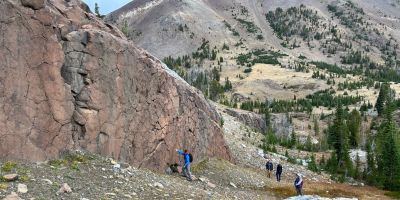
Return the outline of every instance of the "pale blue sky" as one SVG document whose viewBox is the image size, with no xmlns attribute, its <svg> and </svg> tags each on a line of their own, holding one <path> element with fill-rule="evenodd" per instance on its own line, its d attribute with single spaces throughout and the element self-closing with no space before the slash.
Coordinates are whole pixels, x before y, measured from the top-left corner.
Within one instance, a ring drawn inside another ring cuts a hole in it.
<svg viewBox="0 0 400 200">
<path fill-rule="evenodd" d="M 82 0 L 87 4 L 88 4 L 92 12 L 94 12 L 94 7 L 96 2 L 97 2 L 100 8 L 100 13 L 103 15 L 105 15 L 125 5 L 131 1 L 133 0 Z"/>
</svg>

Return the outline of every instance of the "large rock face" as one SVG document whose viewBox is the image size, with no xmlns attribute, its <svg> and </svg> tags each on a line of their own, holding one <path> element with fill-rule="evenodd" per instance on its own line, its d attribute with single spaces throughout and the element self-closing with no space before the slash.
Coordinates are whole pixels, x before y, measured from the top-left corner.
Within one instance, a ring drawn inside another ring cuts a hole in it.
<svg viewBox="0 0 400 200">
<path fill-rule="evenodd" d="M 175 151 L 176 148 L 189 148 L 197 158 L 213 156 L 230 160 L 231 156 L 223 138 L 222 132 L 219 126 L 219 116 L 215 110 L 198 91 L 192 88 L 158 60 L 142 50 L 137 48 L 112 26 L 98 21 L 93 14 L 87 12 L 87 6 L 76 0 L 62 0 L 34 1 L 22 4 L 19 0 L 1 0 L 0 5 L 0 106 L 2 111 L 0 115 L 0 158 L 12 159 L 44 160 L 58 157 L 65 150 L 82 149 L 123 160 L 137 166 L 161 169 L 169 162 L 178 162 L 179 158 Z"/>
</svg>

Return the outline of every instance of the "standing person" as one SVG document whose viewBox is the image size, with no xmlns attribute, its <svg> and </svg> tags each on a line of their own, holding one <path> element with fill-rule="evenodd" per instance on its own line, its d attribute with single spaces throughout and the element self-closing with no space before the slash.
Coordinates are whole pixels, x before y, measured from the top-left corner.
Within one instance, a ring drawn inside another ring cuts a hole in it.
<svg viewBox="0 0 400 200">
<path fill-rule="evenodd" d="M 268 172 L 268 178 L 270 178 L 271 174 L 271 173 L 273 170 L 273 164 L 271 160 L 268 160 L 266 164 L 266 169 Z"/>
<path fill-rule="evenodd" d="M 297 195 L 301 195 L 301 196 L 303 195 L 302 191 L 303 183 L 302 175 L 298 173 L 296 174 L 296 178 L 294 184 L 294 185 L 296 189 Z"/>
<path fill-rule="evenodd" d="M 278 182 L 280 182 L 281 178 L 282 170 L 282 165 L 279 163 L 277 166 L 276 173 L 276 177 Z"/>
<path fill-rule="evenodd" d="M 184 149 L 183 153 L 181 150 L 177 149 L 175 150 L 181 155 L 183 155 L 184 159 L 184 165 L 182 170 L 184 175 L 191 181 L 192 179 L 192 175 L 190 170 L 190 166 L 192 159 L 190 154 L 189 154 L 187 149 Z"/>
</svg>

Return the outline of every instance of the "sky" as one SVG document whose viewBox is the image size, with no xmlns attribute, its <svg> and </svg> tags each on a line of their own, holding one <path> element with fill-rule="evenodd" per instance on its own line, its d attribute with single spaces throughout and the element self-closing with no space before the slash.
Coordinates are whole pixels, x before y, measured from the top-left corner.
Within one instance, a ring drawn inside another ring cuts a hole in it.
<svg viewBox="0 0 400 200">
<path fill-rule="evenodd" d="M 88 4 L 92 12 L 94 12 L 94 7 L 96 2 L 97 2 L 100 8 L 100 13 L 103 15 L 109 14 L 111 12 L 125 5 L 131 1 L 133 0 L 82 0 L 87 4 Z"/>
</svg>

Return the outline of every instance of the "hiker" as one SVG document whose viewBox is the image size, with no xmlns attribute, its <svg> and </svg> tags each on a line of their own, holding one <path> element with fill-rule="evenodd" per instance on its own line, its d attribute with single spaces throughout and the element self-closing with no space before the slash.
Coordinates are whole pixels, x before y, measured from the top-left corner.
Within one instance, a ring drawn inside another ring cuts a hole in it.
<svg viewBox="0 0 400 200">
<path fill-rule="evenodd" d="M 270 178 L 271 174 L 271 173 L 273 170 L 273 162 L 272 164 L 271 160 L 268 160 L 266 164 L 266 169 L 268 172 L 268 178 Z"/>
<path fill-rule="evenodd" d="M 279 183 L 281 179 L 282 170 L 282 166 L 280 163 L 277 165 L 276 174 L 276 178 Z"/>
<path fill-rule="evenodd" d="M 177 149 L 176 150 L 179 154 L 184 156 L 184 165 L 182 170 L 185 177 L 186 176 L 191 182 L 192 178 L 192 175 L 190 170 L 190 166 L 192 159 L 190 154 L 189 154 L 187 149 L 184 149 L 183 153 L 181 150 Z"/>
<path fill-rule="evenodd" d="M 302 175 L 298 173 L 297 172 L 296 177 L 294 184 L 296 189 L 297 195 L 301 195 L 301 196 L 303 195 L 302 191 L 303 183 Z"/>
</svg>

